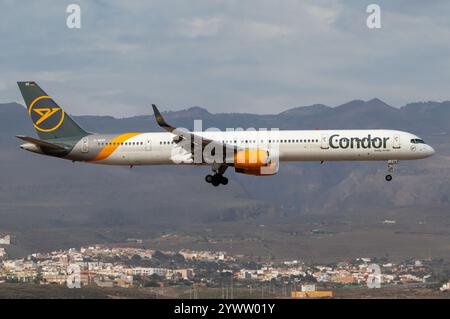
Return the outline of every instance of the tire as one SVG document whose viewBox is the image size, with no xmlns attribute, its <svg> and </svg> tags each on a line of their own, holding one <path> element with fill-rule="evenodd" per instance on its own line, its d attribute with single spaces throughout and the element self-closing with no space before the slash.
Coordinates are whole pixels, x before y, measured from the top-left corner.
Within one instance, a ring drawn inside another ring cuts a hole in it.
<svg viewBox="0 0 450 319">
<path fill-rule="evenodd" d="M 206 175 L 205 180 L 207 183 L 212 183 L 214 178 L 213 177 L 212 175 Z"/>
<path fill-rule="evenodd" d="M 212 181 L 212 185 L 216 187 L 220 185 L 220 179 L 219 179 L 215 177 L 214 177 Z"/>
<path fill-rule="evenodd" d="M 226 185 L 228 184 L 228 178 L 226 177 L 222 177 L 221 180 L 221 184 Z"/>
<path fill-rule="evenodd" d="M 388 174 L 385 176 L 386 181 L 388 181 L 388 182 L 392 180 L 392 175 Z"/>
</svg>

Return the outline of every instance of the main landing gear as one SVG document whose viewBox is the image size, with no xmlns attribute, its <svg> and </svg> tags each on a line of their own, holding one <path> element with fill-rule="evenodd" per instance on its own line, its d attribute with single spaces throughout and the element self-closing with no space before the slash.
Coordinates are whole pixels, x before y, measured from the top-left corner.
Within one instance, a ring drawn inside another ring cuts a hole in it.
<svg viewBox="0 0 450 319">
<path fill-rule="evenodd" d="M 389 182 L 390 181 L 391 181 L 393 177 L 392 176 L 391 174 L 394 172 L 394 167 L 397 163 L 398 165 L 398 160 L 388 160 L 388 171 L 385 177 L 385 180 Z"/>
<path fill-rule="evenodd" d="M 213 164 L 212 169 L 214 173 L 213 175 L 208 175 L 204 178 L 206 182 L 211 184 L 216 187 L 220 185 L 220 184 L 225 185 L 229 184 L 228 183 L 228 178 L 223 176 L 224 172 L 226 171 L 227 167 L 228 166 L 224 165 Z"/>
<path fill-rule="evenodd" d="M 222 174 L 215 174 L 213 175 L 208 175 L 205 177 L 205 181 L 208 183 L 212 183 L 211 184 L 216 187 L 220 185 L 220 184 L 227 185 L 228 183 L 228 178 L 223 176 Z"/>
</svg>

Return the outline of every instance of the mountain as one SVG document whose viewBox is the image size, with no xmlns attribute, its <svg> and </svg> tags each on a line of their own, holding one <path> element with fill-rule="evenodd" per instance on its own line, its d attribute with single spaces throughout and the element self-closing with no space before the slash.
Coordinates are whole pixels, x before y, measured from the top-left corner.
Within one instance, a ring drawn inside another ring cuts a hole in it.
<svg viewBox="0 0 450 319">
<path fill-rule="evenodd" d="M 329 110 L 330 108 L 331 107 L 321 104 L 313 104 L 315 105 L 308 106 L 304 106 L 292 108 L 280 113 L 280 115 L 285 116 L 306 116 L 317 115 Z"/>
<path fill-rule="evenodd" d="M 214 188 L 204 182 L 204 176 L 211 171 L 209 167 L 181 167 L 159 166 L 130 168 L 101 166 L 70 162 L 29 153 L 19 150 L 20 141 L 13 137 L 18 134 L 35 135 L 25 108 L 17 103 L 0 104 L 0 174 L 2 181 L 0 185 L 0 231 L 10 231 L 30 236 L 24 245 L 30 248 L 46 239 L 47 247 L 59 247 L 69 244 L 125 238 L 134 232 L 167 229 L 200 223 L 259 223 L 271 221 L 275 223 L 303 223 L 304 219 L 320 216 L 334 216 L 342 221 L 356 215 L 358 220 L 390 218 L 408 211 L 410 220 L 418 221 L 424 218 L 440 218 L 448 223 L 450 215 L 450 102 L 428 102 L 412 103 L 396 109 L 377 98 L 367 101 L 356 100 L 333 107 L 320 104 L 293 108 L 279 114 L 267 115 L 229 113 L 213 114 L 199 107 L 165 113 L 167 120 L 178 126 L 192 128 L 193 119 L 203 119 L 203 128 L 254 127 L 289 129 L 387 128 L 404 130 L 418 134 L 436 149 L 437 154 L 430 159 L 400 163 L 391 183 L 384 182 L 385 162 L 303 163 L 282 163 L 279 174 L 272 177 L 255 177 L 236 174 L 230 168 L 226 173 L 230 180 L 228 187 Z M 74 116 L 75 120 L 90 132 L 161 131 L 150 114 L 119 119 L 108 116 Z M 101 236 L 96 233 L 96 229 L 107 229 Z"/>
</svg>

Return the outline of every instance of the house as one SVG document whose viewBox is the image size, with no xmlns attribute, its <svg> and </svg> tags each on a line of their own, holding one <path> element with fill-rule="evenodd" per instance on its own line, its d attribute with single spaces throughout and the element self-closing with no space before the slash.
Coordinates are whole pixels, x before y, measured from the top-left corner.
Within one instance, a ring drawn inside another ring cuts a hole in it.
<svg viewBox="0 0 450 319">
<path fill-rule="evenodd" d="M 0 245 L 10 245 L 11 241 L 11 239 L 10 235 L 6 235 L 2 237 L 0 237 Z"/>
<path fill-rule="evenodd" d="M 133 277 L 131 276 L 122 276 L 120 277 L 115 279 L 115 284 L 117 287 L 126 288 L 132 287 L 133 283 Z"/>
<path fill-rule="evenodd" d="M 194 271 L 191 267 L 190 269 L 179 269 L 175 270 L 175 273 L 177 277 L 184 279 L 190 279 L 194 277 Z"/>
<path fill-rule="evenodd" d="M 450 291 L 450 280 L 449 282 L 442 285 L 442 287 L 440 287 L 440 291 Z"/>
</svg>

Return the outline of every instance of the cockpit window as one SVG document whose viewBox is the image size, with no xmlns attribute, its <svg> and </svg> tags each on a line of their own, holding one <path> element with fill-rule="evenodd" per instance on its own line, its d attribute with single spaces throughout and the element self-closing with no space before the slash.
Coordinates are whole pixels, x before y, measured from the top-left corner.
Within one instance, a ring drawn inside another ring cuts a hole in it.
<svg viewBox="0 0 450 319">
<path fill-rule="evenodd" d="M 420 139 L 411 139 L 411 143 L 416 144 L 425 144 L 424 140 Z"/>
</svg>

